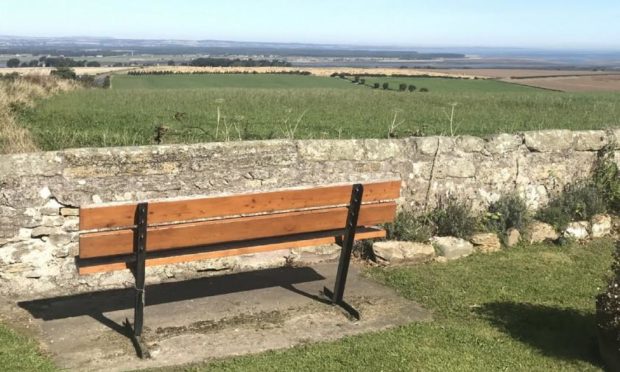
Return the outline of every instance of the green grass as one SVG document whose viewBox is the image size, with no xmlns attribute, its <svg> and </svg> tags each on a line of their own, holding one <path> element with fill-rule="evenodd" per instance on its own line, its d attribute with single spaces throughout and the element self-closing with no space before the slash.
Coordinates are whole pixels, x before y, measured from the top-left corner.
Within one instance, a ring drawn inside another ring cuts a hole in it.
<svg viewBox="0 0 620 372">
<path fill-rule="evenodd" d="M 318 88 L 347 89 L 355 88 L 355 86 L 343 80 L 326 77 L 303 76 L 297 75 L 275 74 L 179 74 L 175 75 L 150 75 L 142 76 L 120 75 L 113 77 L 113 88 L 122 90 L 131 89 L 193 89 L 216 88 L 241 88 L 250 89 L 254 88 L 269 89 L 295 89 Z"/>
<path fill-rule="evenodd" d="M 301 118 L 295 138 L 386 138 L 389 126 L 397 114 L 396 122 L 402 121 L 396 132 L 397 136 L 450 134 L 449 115 L 452 104 L 456 103 L 454 128 L 456 134 L 485 135 L 493 133 L 555 128 L 578 129 L 599 129 L 620 126 L 620 94 L 573 94 L 544 91 L 495 81 L 415 78 L 405 79 L 420 87 L 427 85 L 429 93 L 384 91 L 356 85 L 341 79 L 290 75 L 177 75 L 171 76 L 114 76 L 112 90 L 91 89 L 61 95 L 39 102 L 35 108 L 24 111 L 20 116 L 20 122 L 31 130 L 41 149 L 52 150 L 66 148 L 135 145 L 152 144 L 156 126 L 163 125 L 170 127 L 164 143 L 187 143 L 225 140 L 221 130 L 216 138 L 218 106 L 221 114 L 220 129 L 224 127 L 224 119 L 229 128 L 229 140 L 285 138 L 284 122 L 294 123 Z"/>
<path fill-rule="evenodd" d="M 56 369 L 49 359 L 41 355 L 36 344 L 31 340 L 0 324 L 0 368 L 4 371 L 51 371 Z"/>
<path fill-rule="evenodd" d="M 453 262 L 370 270 L 368 275 L 394 288 L 402 295 L 418 302 L 434 312 L 434 322 L 416 323 L 386 331 L 350 337 L 334 342 L 305 345 L 282 351 L 275 351 L 207 363 L 161 369 L 165 371 L 205 370 L 240 371 L 334 371 L 351 370 L 388 371 L 462 371 L 499 370 L 534 371 L 560 370 L 565 371 L 600 371 L 602 367 L 598 356 L 595 335 L 594 298 L 604 284 L 604 277 L 609 271 L 614 243 L 610 240 L 600 240 L 584 245 L 574 244 L 562 247 L 547 245 L 523 246 L 488 255 L 479 254 Z M 33 342 L 0 325 L 0 364 L 3 370 L 54 370 L 48 359 L 39 355 Z"/>
<path fill-rule="evenodd" d="M 397 77 L 359 77 L 365 80 L 366 85 L 371 86 L 375 83 L 379 83 L 382 91 L 382 83 L 388 82 L 390 90 L 398 90 L 400 84 L 412 85 L 416 86 L 416 91 L 419 93 L 420 88 L 427 88 L 429 92 L 440 93 L 473 93 L 477 92 L 486 93 L 508 93 L 512 92 L 521 93 L 543 93 L 541 89 L 519 85 L 493 80 L 472 80 L 460 79 L 438 78 Z"/>
<path fill-rule="evenodd" d="M 420 302 L 434 312 L 434 323 L 414 324 L 387 331 L 347 338 L 342 341 L 296 347 L 290 350 L 264 353 L 205 364 L 172 368 L 165 371 L 196 370 L 283 371 L 287 370 L 328 371 L 358 370 L 381 371 L 477 371 L 488 370 L 545 371 L 549 370 L 576 371 L 600 371 L 601 367 L 595 337 L 594 298 L 611 263 L 612 241 L 598 241 L 585 246 L 575 245 L 564 247 L 544 245 L 516 248 L 489 255 L 477 255 L 451 263 L 373 270 L 369 272 L 371 276 L 397 289 L 403 296 Z"/>
</svg>

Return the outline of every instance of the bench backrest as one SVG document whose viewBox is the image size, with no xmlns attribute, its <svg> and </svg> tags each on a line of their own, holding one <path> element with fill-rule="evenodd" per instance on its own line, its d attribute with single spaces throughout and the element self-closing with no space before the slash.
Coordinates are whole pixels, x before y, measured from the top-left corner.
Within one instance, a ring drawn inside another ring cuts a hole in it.
<svg viewBox="0 0 620 372">
<path fill-rule="evenodd" d="M 148 206 L 148 235 L 146 251 L 151 252 L 283 236 L 342 229 L 348 213 L 347 205 L 350 201 L 352 184 L 338 185 L 267 192 L 177 200 L 152 201 Z M 80 207 L 80 236 L 79 259 L 101 258 L 132 254 L 134 250 L 134 234 L 137 203 Z M 400 195 L 400 181 L 365 182 L 358 223 L 360 227 L 376 225 L 393 221 L 396 211 L 395 201 Z"/>
</svg>

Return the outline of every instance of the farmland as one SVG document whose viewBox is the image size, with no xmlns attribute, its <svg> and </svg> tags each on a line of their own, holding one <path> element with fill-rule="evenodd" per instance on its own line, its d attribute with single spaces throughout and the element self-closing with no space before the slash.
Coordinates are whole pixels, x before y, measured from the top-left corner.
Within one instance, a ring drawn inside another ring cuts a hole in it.
<svg viewBox="0 0 620 372">
<path fill-rule="evenodd" d="M 578 129 L 599 129 L 618 126 L 620 122 L 620 93 L 561 93 L 490 80 L 477 80 L 411 77 L 401 78 L 365 78 L 367 86 L 374 82 L 389 82 L 390 90 L 384 90 L 354 84 L 344 79 L 312 76 L 261 74 L 199 74 L 201 75 L 113 76 L 112 89 L 89 89 L 57 95 L 21 112 L 18 121 L 30 130 L 39 148 L 49 150 L 75 147 L 141 145 L 154 143 L 154 132 L 157 127 L 166 128 L 162 143 L 186 143 L 212 141 L 288 138 L 386 138 L 392 125 L 391 136 L 448 134 L 453 135 L 486 135 L 494 133 L 555 128 Z M 396 92 L 399 84 L 416 85 L 417 92 Z M 453 106 L 455 115 L 451 126 L 450 117 Z M 428 88 L 428 93 L 419 92 L 420 88 Z"/>
</svg>

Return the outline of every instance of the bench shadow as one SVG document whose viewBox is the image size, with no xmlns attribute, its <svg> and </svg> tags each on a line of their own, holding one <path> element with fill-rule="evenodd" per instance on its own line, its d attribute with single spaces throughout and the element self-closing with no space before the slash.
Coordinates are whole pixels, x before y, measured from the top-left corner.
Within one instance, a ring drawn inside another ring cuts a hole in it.
<svg viewBox="0 0 620 372">
<path fill-rule="evenodd" d="M 326 278 L 310 267 L 286 267 L 239 273 L 188 280 L 147 285 L 146 290 L 147 306 L 213 296 L 270 288 L 281 287 L 298 294 L 323 303 L 329 303 L 320 297 L 296 288 L 294 284 L 325 280 Z M 121 310 L 132 309 L 134 305 L 135 292 L 133 288 L 105 290 L 74 295 L 62 296 L 18 302 L 18 306 L 26 310 L 35 318 L 47 321 L 82 316 L 89 316 L 109 328 L 129 338 L 126 327 L 106 317 L 103 313 Z"/>
<path fill-rule="evenodd" d="M 503 332 L 515 339 L 536 348 L 544 355 L 564 360 L 581 360 L 602 368 L 601 361 L 599 357 L 596 335 L 595 315 L 568 308 L 554 307 L 527 303 L 505 302 L 495 302 L 486 304 L 476 310 L 479 315 Z"/>
</svg>

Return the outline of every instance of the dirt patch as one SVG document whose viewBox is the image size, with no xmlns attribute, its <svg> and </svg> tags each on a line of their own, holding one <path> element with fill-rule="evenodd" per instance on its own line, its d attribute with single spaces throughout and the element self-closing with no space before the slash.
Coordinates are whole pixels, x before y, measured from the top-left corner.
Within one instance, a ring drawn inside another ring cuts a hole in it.
<svg viewBox="0 0 620 372">
<path fill-rule="evenodd" d="M 618 74 L 620 77 L 620 72 L 614 73 L 606 71 L 578 70 L 525 69 L 421 69 L 420 72 L 431 72 L 448 74 L 452 74 L 457 76 L 462 75 L 499 79 L 508 79 L 515 78 L 519 79 L 524 78 L 553 77 L 572 76 L 585 76 Z"/>
<path fill-rule="evenodd" d="M 569 92 L 620 92 L 620 74 L 598 74 L 600 75 L 582 76 L 546 77 L 534 78 L 508 79 L 504 79 L 503 81 L 541 88 Z"/>
<path fill-rule="evenodd" d="M 258 330 L 271 328 L 275 326 L 282 326 L 286 317 L 290 317 L 291 312 L 276 311 L 263 311 L 256 314 L 241 314 L 233 317 L 216 320 L 209 320 L 194 322 L 187 326 L 173 327 L 159 327 L 154 332 L 158 339 L 163 339 L 188 333 L 199 333 L 206 334 L 221 330 L 227 327 L 249 327 Z M 150 330 L 146 330 L 145 335 L 151 334 Z"/>
</svg>

